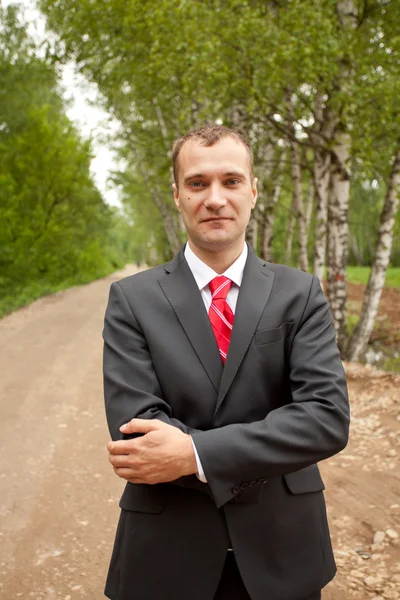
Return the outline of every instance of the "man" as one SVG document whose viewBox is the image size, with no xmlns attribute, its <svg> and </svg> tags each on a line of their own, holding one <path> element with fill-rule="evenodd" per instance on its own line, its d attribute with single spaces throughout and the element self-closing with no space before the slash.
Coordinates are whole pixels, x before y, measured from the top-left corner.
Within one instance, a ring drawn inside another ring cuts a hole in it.
<svg viewBox="0 0 400 600">
<path fill-rule="evenodd" d="M 348 438 L 349 412 L 346 385 L 328 307 L 316 277 L 288 267 L 263 262 L 245 243 L 245 230 L 257 198 L 251 150 L 246 140 L 236 132 L 220 126 L 206 126 L 177 140 L 173 148 L 174 199 L 188 233 L 188 243 L 171 262 L 127 278 L 111 286 L 104 331 L 104 381 L 107 418 L 113 442 L 108 443 L 110 461 L 117 475 L 128 481 L 120 503 L 121 513 L 105 593 L 111 600 L 316 600 L 335 572 L 323 495 L 324 486 L 316 463 L 344 449 Z"/>
</svg>

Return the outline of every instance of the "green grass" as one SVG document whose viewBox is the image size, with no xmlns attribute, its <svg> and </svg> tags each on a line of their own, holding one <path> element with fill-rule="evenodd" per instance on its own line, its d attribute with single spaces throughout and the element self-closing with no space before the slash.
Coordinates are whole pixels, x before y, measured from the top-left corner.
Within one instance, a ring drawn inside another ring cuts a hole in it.
<svg viewBox="0 0 400 600">
<path fill-rule="evenodd" d="M 41 297 L 46 296 L 79 284 L 84 282 L 76 280 L 66 280 L 56 284 L 45 281 L 40 281 L 30 282 L 23 286 L 15 286 L 10 294 L 10 290 L 5 287 L 0 287 L 0 318 L 1 318 L 13 311 L 23 307 L 31 303 Z"/>
<path fill-rule="evenodd" d="M 367 284 L 370 272 L 370 267 L 349 266 L 347 269 L 347 279 L 349 282 L 356 283 Z M 400 288 L 400 268 L 396 267 L 397 268 L 389 268 L 386 274 L 385 287 L 389 287 Z"/>
<path fill-rule="evenodd" d="M 0 319 L 9 313 L 25 306 L 42 297 L 79 285 L 87 284 L 94 280 L 104 277 L 118 268 L 114 266 L 96 274 L 78 274 L 75 276 L 56 283 L 44 280 L 28 282 L 26 284 L 14 285 L 10 292 L 10 284 L 7 285 L 0 280 Z"/>
</svg>

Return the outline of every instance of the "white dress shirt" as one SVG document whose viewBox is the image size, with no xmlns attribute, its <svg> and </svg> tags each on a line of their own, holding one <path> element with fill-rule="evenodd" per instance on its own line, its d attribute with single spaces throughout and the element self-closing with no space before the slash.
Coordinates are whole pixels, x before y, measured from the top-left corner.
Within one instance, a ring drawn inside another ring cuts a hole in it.
<svg viewBox="0 0 400 600">
<path fill-rule="evenodd" d="M 211 303 L 211 292 L 209 288 L 209 283 L 216 277 L 220 275 L 201 260 L 191 249 L 187 242 L 184 253 L 185 258 L 197 284 L 203 300 L 208 315 L 208 313 Z M 242 252 L 236 260 L 224 273 L 220 274 L 228 278 L 233 282 L 232 286 L 227 295 L 226 299 L 234 315 L 235 312 L 240 286 L 242 282 L 243 274 L 248 252 L 247 244 L 245 243 Z M 201 482 L 208 483 L 202 467 L 201 462 L 192 438 L 192 440 L 198 471 L 197 475 Z"/>
</svg>

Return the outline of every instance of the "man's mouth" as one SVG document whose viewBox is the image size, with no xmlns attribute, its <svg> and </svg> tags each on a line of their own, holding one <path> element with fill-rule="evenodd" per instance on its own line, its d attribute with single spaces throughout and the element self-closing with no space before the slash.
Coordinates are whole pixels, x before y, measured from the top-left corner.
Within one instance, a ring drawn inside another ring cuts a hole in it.
<svg viewBox="0 0 400 600">
<path fill-rule="evenodd" d="M 230 218 L 226 217 L 216 217 L 214 218 L 203 219 L 202 222 L 222 221 L 227 220 L 231 220 Z"/>
</svg>

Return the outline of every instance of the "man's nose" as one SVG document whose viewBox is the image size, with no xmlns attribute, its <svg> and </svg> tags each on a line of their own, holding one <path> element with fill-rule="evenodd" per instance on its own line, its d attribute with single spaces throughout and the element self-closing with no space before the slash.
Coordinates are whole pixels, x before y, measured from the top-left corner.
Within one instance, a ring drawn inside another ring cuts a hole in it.
<svg viewBox="0 0 400 600">
<path fill-rule="evenodd" d="M 209 187 L 209 193 L 204 203 L 207 208 L 211 210 L 217 210 L 222 207 L 226 205 L 227 201 L 226 196 L 226 191 L 223 186 L 218 185 L 214 185 Z"/>
</svg>

